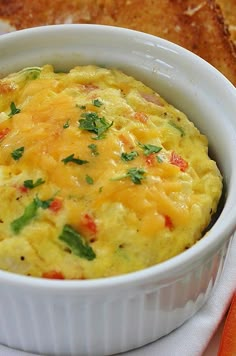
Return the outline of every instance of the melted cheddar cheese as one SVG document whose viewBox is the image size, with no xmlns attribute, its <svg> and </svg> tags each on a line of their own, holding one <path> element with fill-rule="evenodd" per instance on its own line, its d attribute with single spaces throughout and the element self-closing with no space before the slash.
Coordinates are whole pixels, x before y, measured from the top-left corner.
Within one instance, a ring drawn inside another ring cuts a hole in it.
<svg viewBox="0 0 236 356">
<path fill-rule="evenodd" d="M 46 65 L 41 68 L 35 67 L 25 69 L 0 80 L 0 195 L 1 199 L 0 220 L 0 268 L 11 272 L 39 277 L 69 279 L 87 279 L 118 275 L 146 268 L 166 260 L 184 251 L 199 240 L 217 208 L 222 189 L 222 179 L 215 162 L 208 157 L 208 141 L 186 116 L 142 83 L 119 71 L 93 66 L 79 66 L 66 73 L 55 73 L 52 66 Z"/>
</svg>

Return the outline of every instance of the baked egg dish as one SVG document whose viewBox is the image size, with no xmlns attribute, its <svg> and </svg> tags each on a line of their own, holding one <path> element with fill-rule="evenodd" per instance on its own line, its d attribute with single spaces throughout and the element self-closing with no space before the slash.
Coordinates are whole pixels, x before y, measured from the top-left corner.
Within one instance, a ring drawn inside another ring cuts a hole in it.
<svg viewBox="0 0 236 356">
<path fill-rule="evenodd" d="M 222 178 L 215 162 L 208 156 L 208 140 L 184 114 L 165 101 L 160 95 L 139 81 L 116 69 L 108 69 L 92 65 L 75 67 L 67 73 L 55 72 L 51 64 L 40 67 L 29 67 L 0 79 L 0 195 L 1 199 L 0 220 L 0 269 L 29 276 L 60 279 L 88 279 L 120 275 L 149 267 L 176 256 L 196 243 L 202 236 L 217 208 L 222 192 Z"/>
</svg>

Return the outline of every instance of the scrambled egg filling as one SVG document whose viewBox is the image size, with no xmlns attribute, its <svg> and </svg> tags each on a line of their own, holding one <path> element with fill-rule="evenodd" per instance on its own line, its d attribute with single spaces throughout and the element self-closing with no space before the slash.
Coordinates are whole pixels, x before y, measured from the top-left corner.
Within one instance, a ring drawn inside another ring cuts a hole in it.
<svg viewBox="0 0 236 356">
<path fill-rule="evenodd" d="M 74 67 L 69 73 L 55 73 L 52 65 L 28 68 L 0 80 L 0 268 L 15 273 L 39 277 L 63 279 L 89 279 L 123 274 L 152 266 L 175 256 L 191 246 L 199 240 L 217 208 L 222 189 L 222 179 L 215 162 L 208 157 L 208 141 L 185 116 L 145 85 L 122 72 L 90 65 Z"/>
</svg>

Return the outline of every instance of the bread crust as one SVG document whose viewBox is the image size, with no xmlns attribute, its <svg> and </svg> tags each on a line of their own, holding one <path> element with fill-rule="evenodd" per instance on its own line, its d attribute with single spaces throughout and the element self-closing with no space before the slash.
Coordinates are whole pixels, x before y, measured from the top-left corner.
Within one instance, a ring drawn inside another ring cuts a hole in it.
<svg viewBox="0 0 236 356">
<path fill-rule="evenodd" d="M 235 45 L 236 43 L 236 0 L 217 0 L 217 2 L 221 8 L 225 21 L 229 29 L 230 36 Z"/>
</svg>

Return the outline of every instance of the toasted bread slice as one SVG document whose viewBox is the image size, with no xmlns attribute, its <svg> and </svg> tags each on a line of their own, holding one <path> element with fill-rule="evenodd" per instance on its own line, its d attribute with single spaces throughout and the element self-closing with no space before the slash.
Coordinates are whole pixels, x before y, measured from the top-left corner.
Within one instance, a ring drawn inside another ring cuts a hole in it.
<svg viewBox="0 0 236 356">
<path fill-rule="evenodd" d="M 98 21 L 103 23 L 137 29 L 165 38 L 183 46 L 194 52 L 209 62 L 217 68 L 236 85 L 236 58 L 234 46 L 230 40 L 228 30 L 224 23 L 223 17 L 219 8 L 214 1 L 184 0 L 159 0 L 158 3 L 154 0 L 123 0 L 116 1 L 116 6 L 112 0 L 105 1 L 104 12 Z"/>
<path fill-rule="evenodd" d="M 32 1 L 30 0 L 2 0 L 0 3 L 0 18 L 6 19 L 17 29 L 48 24 L 65 23 L 89 23 L 104 24 L 129 28 L 149 33 L 172 41 L 194 52 L 209 62 L 224 74 L 232 83 L 236 85 L 236 57 L 234 45 L 232 43 L 220 9 L 213 0 L 110 0 L 55 0 L 52 2 L 45 0 Z"/>
</svg>

